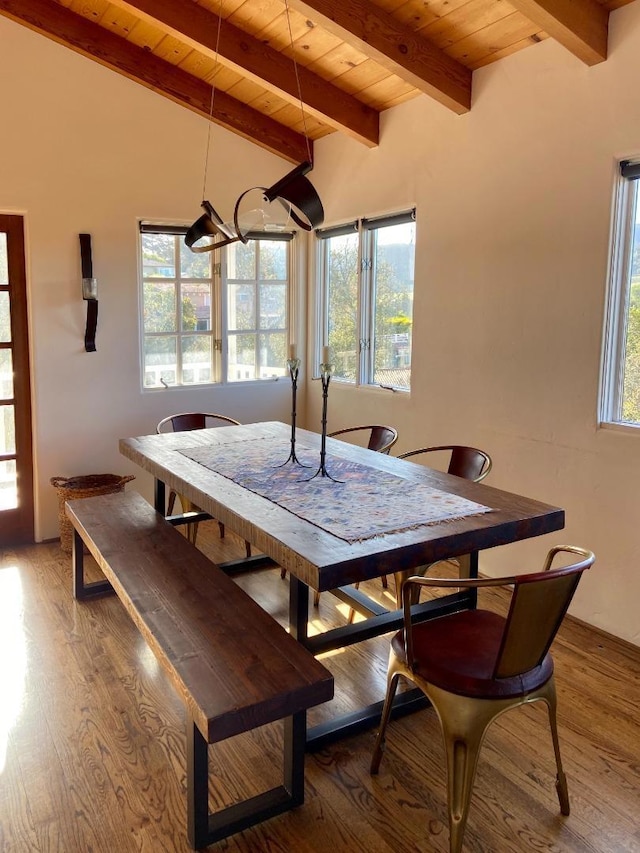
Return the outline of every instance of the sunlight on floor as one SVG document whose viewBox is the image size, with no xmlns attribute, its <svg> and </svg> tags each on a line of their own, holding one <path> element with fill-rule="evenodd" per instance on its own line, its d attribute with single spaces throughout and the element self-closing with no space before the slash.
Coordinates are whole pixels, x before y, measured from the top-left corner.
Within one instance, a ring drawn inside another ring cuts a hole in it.
<svg viewBox="0 0 640 853">
<path fill-rule="evenodd" d="M 25 634 L 23 620 L 23 601 L 22 586 L 18 567 L 10 566 L 0 569 L 0 648 L 2 652 L 0 659 L 0 683 L 2 687 L 2 700 L 0 704 L 0 775 L 5 768 L 9 732 L 17 720 L 22 706 L 25 684 L 27 663 Z"/>
</svg>

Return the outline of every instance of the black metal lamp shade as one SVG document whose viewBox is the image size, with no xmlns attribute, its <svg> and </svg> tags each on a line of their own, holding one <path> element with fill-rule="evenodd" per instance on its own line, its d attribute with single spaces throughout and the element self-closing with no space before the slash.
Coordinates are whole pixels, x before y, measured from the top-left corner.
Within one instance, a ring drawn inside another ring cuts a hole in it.
<svg viewBox="0 0 640 853">
<path fill-rule="evenodd" d="M 196 220 L 188 230 L 185 236 L 185 243 L 194 253 L 200 253 L 211 251 L 242 239 L 239 233 L 234 231 L 230 225 L 224 222 L 208 200 L 204 200 L 201 205 L 206 212 Z M 198 246 L 199 241 L 210 237 L 219 238 L 212 242 L 208 240 Z"/>
<path fill-rule="evenodd" d="M 321 225 L 324 220 L 324 210 L 320 199 L 315 189 L 311 183 L 305 176 L 313 167 L 309 162 L 304 162 L 295 168 L 271 187 L 265 191 L 264 196 L 267 201 L 272 202 L 277 198 L 285 207 L 290 210 L 291 216 L 298 226 L 308 231 Z"/>
<path fill-rule="evenodd" d="M 269 188 L 255 187 L 246 190 L 239 196 L 234 209 L 233 225 L 224 222 L 208 200 L 201 202 L 205 212 L 188 230 L 185 236 L 185 244 L 194 252 L 199 253 L 212 251 L 237 241 L 248 242 L 249 229 L 242 227 L 239 221 L 239 211 L 241 203 L 247 194 L 256 189 L 262 190 L 264 200 L 271 203 L 277 199 L 281 203 L 298 227 L 308 231 L 322 224 L 324 217 L 324 210 L 320 199 L 314 187 L 305 176 L 312 168 L 310 162 L 303 162 Z"/>
</svg>

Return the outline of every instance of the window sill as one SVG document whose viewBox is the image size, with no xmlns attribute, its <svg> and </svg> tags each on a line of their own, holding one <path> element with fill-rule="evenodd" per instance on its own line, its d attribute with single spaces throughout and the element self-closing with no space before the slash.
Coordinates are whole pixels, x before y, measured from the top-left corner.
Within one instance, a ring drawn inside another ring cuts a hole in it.
<svg viewBox="0 0 640 853">
<path fill-rule="evenodd" d="M 361 385 L 334 377 L 332 377 L 331 384 L 331 388 L 337 388 L 350 389 L 356 392 L 367 392 L 375 394 L 390 395 L 400 395 L 406 397 L 410 396 L 410 389 L 398 388 L 394 388 L 390 386 L 372 385 L 367 384 Z M 314 376 L 311 381 L 320 381 L 320 376 Z"/>
<path fill-rule="evenodd" d="M 636 435 L 640 435 L 640 424 L 625 423 L 619 422 L 611 422 L 601 421 L 598 426 L 599 429 L 616 432 L 625 433 L 629 435 L 635 434 Z"/>
</svg>

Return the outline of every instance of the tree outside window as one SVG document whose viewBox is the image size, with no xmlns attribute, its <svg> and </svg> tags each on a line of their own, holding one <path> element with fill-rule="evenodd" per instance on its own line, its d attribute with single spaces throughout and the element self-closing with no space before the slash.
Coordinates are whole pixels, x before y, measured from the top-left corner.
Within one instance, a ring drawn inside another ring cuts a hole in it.
<svg viewBox="0 0 640 853">
<path fill-rule="evenodd" d="M 410 388 L 415 244 L 415 224 L 412 212 L 375 220 L 368 220 L 320 232 L 321 285 L 325 308 L 325 322 L 324 337 L 330 348 L 335 378 L 358 384 L 371 384 L 403 389 Z"/>
</svg>

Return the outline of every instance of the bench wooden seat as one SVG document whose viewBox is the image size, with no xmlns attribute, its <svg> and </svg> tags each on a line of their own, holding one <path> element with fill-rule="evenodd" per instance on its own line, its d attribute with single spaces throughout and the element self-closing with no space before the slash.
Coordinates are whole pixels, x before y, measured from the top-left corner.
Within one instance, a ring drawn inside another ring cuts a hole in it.
<svg viewBox="0 0 640 853">
<path fill-rule="evenodd" d="M 72 563 L 75 598 L 83 600 L 111 590 L 115 591 L 184 701 L 187 713 L 187 834 L 193 849 L 205 846 L 304 802 L 304 759 L 307 709 L 333 698 L 333 678 L 329 671 L 238 586 L 179 533 L 135 491 L 75 500 L 65 506 L 74 528 Z M 264 793 L 211 814 L 208 809 L 208 745 L 280 719 L 285 719 L 284 784 Z M 83 541 L 107 580 L 85 585 Z"/>
</svg>

